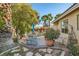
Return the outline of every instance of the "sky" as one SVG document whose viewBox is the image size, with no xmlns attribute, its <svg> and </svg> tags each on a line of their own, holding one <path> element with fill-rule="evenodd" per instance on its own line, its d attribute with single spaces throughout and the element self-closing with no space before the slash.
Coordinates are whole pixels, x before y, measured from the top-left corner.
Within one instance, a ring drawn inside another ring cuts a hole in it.
<svg viewBox="0 0 79 59">
<path fill-rule="evenodd" d="M 39 14 L 41 16 L 45 15 L 46 14 L 51 13 L 53 17 L 54 16 L 57 14 L 62 13 L 72 5 L 72 3 L 32 3 L 32 8 L 36 10 Z"/>
<path fill-rule="evenodd" d="M 66 10 L 72 5 L 74 4 L 71 3 L 33 3 L 31 4 L 33 9 L 37 11 L 40 17 L 42 17 L 42 16 L 47 14 L 50 13 L 51 13 L 53 17 L 55 17 L 55 15 L 62 13 Z M 40 21 L 38 25 L 35 26 L 39 27 L 43 26 L 43 22 L 44 23 L 42 20 L 41 23 Z M 54 20 L 54 18 L 52 19 Z M 41 19 L 40 18 L 40 20 L 41 20 Z"/>
</svg>

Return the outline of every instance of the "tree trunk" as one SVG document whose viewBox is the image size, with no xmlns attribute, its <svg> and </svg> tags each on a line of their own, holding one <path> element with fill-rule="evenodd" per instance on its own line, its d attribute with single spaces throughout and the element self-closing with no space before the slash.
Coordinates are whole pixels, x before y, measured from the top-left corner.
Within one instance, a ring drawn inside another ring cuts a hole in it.
<svg viewBox="0 0 79 59">
<path fill-rule="evenodd" d="M 49 22 L 49 28 L 50 26 L 50 20 Z"/>
<path fill-rule="evenodd" d="M 46 19 L 44 22 L 44 26 L 46 26 Z"/>
</svg>

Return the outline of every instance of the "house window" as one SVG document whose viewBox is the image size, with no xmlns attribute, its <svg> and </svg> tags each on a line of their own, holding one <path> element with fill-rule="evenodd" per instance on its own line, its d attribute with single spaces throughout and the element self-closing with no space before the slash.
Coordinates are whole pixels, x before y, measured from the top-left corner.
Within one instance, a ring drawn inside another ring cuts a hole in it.
<svg viewBox="0 0 79 59">
<path fill-rule="evenodd" d="M 79 30 L 79 15 L 77 15 L 77 30 Z"/>
<path fill-rule="evenodd" d="M 68 33 L 68 20 L 67 19 L 63 21 L 62 21 L 61 25 L 61 29 L 62 33 Z"/>
</svg>

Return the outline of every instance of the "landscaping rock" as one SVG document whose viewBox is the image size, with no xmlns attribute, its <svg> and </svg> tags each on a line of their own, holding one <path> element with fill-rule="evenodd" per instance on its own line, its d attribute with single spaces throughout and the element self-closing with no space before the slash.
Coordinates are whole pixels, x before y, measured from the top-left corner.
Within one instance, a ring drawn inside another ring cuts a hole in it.
<svg viewBox="0 0 79 59">
<path fill-rule="evenodd" d="M 27 51 L 26 56 L 33 56 L 33 52 L 28 52 Z"/>
<path fill-rule="evenodd" d="M 58 56 L 56 55 L 60 55 L 62 54 L 58 54 L 62 51 L 60 50 L 54 50 L 52 54 L 53 55 Z"/>
<path fill-rule="evenodd" d="M 64 56 L 65 55 L 65 51 L 62 51 L 60 56 Z"/>
<path fill-rule="evenodd" d="M 0 51 L 4 51 L 13 47 L 14 47 L 14 44 L 12 38 L 12 34 L 8 32 L 0 32 Z"/>
<path fill-rule="evenodd" d="M 46 49 L 39 49 L 39 53 L 40 51 L 45 52 L 46 52 Z"/>
<path fill-rule="evenodd" d="M 47 49 L 47 53 L 52 53 L 53 49 L 49 48 Z"/>
<path fill-rule="evenodd" d="M 41 54 L 37 52 L 35 55 L 36 56 L 43 56 Z"/>
<path fill-rule="evenodd" d="M 42 52 L 38 52 L 43 56 L 47 53 L 40 51 Z"/>
<path fill-rule="evenodd" d="M 27 48 L 23 47 L 24 52 L 30 50 Z"/>
<path fill-rule="evenodd" d="M 45 56 L 53 56 L 50 54 L 45 54 Z"/>
<path fill-rule="evenodd" d="M 22 56 L 18 53 L 17 53 L 15 54 L 13 55 L 15 56 Z"/>
<path fill-rule="evenodd" d="M 12 50 L 11 53 L 19 52 L 21 50 L 19 49 L 15 50 Z"/>
</svg>

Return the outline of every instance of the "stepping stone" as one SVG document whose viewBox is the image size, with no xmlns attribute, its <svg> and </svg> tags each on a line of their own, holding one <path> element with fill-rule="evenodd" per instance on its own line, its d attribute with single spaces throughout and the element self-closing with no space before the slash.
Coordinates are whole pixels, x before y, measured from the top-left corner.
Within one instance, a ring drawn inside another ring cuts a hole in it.
<svg viewBox="0 0 79 59">
<path fill-rule="evenodd" d="M 27 48 L 23 47 L 24 52 L 30 50 Z"/>
<path fill-rule="evenodd" d="M 15 54 L 13 55 L 15 56 L 22 56 L 18 53 L 17 53 Z"/>
<path fill-rule="evenodd" d="M 27 51 L 26 56 L 33 56 L 33 52 L 28 52 Z"/>
<path fill-rule="evenodd" d="M 15 50 L 12 50 L 11 53 L 19 52 L 21 50 L 19 49 Z"/>
<path fill-rule="evenodd" d="M 53 56 L 50 54 L 45 54 L 45 56 Z"/>
<path fill-rule="evenodd" d="M 65 55 L 65 51 L 62 51 L 61 55 L 59 56 L 64 56 Z"/>
<path fill-rule="evenodd" d="M 46 52 L 46 49 L 39 49 L 39 52 L 43 51 L 41 52 Z"/>
<path fill-rule="evenodd" d="M 43 56 L 41 54 L 37 52 L 35 55 L 36 56 Z"/>
<path fill-rule="evenodd" d="M 47 49 L 47 53 L 52 53 L 53 49 L 49 48 Z"/>
<path fill-rule="evenodd" d="M 57 56 L 61 51 L 62 50 L 54 50 L 52 54 L 53 56 Z M 61 54 L 60 53 L 60 55 L 61 55 Z"/>
</svg>

